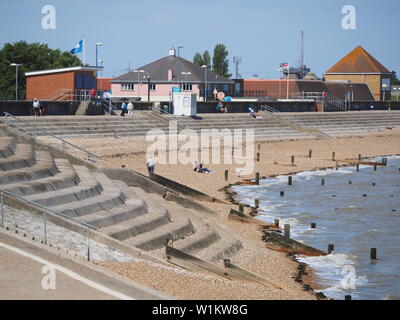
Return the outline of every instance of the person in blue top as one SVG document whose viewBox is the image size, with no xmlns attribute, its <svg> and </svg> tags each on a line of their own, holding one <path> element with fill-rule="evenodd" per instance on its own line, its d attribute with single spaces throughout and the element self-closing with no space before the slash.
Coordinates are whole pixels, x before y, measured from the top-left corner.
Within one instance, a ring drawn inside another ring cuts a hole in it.
<svg viewBox="0 0 400 320">
<path fill-rule="evenodd" d="M 119 115 L 124 116 L 125 116 L 125 112 L 126 114 L 128 110 L 127 111 L 127 106 L 126 102 L 123 102 L 121 106 L 121 114 Z"/>
<path fill-rule="evenodd" d="M 219 102 L 218 103 L 216 107 L 216 111 L 219 112 L 220 112 L 223 113 L 221 112 L 227 113 L 227 109 L 226 109 L 221 101 Z"/>
</svg>

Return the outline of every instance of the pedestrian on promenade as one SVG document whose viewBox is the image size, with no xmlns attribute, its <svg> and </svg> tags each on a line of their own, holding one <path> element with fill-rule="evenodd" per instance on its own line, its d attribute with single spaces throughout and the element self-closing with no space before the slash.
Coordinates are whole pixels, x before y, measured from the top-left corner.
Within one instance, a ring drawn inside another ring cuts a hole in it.
<svg viewBox="0 0 400 320">
<path fill-rule="evenodd" d="M 91 101 L 95 101 L 96 95 L 96 91 L 93 87 L 90 92 L 90 95 Z"/>
<path fill-rule="evenodd" d="M 133 102 L 129 102 L 127 106 L 128 114 L 128 116 L 133 116 L 133 113 L 134 107 L 132 103 Z"/>
<path fill-rule="evenodd" d="M 213 91 L 214 100 L 217 100 L 218 89 L 217 91 L 216 87 Z"/>
<path fill-rule="evenodd" d="M 121 112 L 120 116 L 123 116 L 124 118 L 125 114 L 126 112 L 127 114 L 127 105 L 124 101 L 121 106 Z"/>
<path fill-rule="evenodd" d="M 39 102 L 39 116 L 44 116 L 45 110 L 45 108 L 44 104 L 43 104 Z"/>
<path fill-rule="evenodd" d="M 35 116 L 39 116 L 40 103 L 35 97 L 33 104 L 33 115 Z"/>
</svg>

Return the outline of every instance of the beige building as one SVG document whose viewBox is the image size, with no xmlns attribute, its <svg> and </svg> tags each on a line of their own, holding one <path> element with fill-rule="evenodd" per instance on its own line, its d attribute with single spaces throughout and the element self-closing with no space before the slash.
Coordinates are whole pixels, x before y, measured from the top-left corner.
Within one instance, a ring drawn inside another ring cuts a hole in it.
<svg viewBox="0 0 400 320">
<path fill-rule="evenodd" d="M 391 96 L 391 88 L 390 81 L 393 75 L 390 71 L 365 50 L 359 45 L 348 54 L 328 70 L 325 74 L 325 81 L 346 81 L 360 83 L 366 83 L 370 89 L 376 101 L 377 100 L 390 100 Z"/>
</svg>

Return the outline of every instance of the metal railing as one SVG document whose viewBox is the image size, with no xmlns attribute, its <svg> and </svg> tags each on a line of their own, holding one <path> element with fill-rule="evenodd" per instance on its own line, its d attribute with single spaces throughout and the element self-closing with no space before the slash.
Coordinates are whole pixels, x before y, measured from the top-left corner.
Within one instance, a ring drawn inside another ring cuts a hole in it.
<svg viewBox="0 0 400 320">
<path fill-rule="evenodd" d="M 346 100 L 341 99 L 327 92 L 306 92 L 302 91 L 304 92 L 296 92 L 292 93 L 292 98 L 302 100 L 308 100 L 318 102 L 323 102 L 326 104 L 325 109 L 325 111 L 347 111 L 349 108 L 349 104 L 346 103 Z"/>
<path fill-rule="evenodd" d="M 158 106 L 153 105 L 151 108 L 152 112 L 152 114 L 156 116 L 159 119 L 165 122 L 169 122 L 172 121 L 176 122 L 177 126 L 179 130 L 188 129 L 196 130 L 193 126 L 186 121 L 185 117 L 175 116 L 164 110 Z"/>
<path fill-rule="evenodd" d="M 67 141 L 48 132 L 27 121 L 19 118 L 7 112 L 4 112 L 5 118 L 4 120 L 2 119 L 6 126 L 13 126 L 17 128 L 17 129 L 26 133 L 36 139 L 38 131 L 44 133 L 44 134 L 62 142 L 63 150 L 65 153 L 66 149 L 66 145 L 68 145 L 83 152 L 88 155 L 88 159 L 93 165 L 96 161 L 96 159 L 103 159 L 103 158 L 85 149 Z M 10 125 L 9 121 L 8 117 L 10 117 L 29 126 L 33 128 L 33 133 L 15 124 Z"/>
<path fill-rule="evenodd" d="M 336 140 L 336 138 L 327 134 L 322 131 L 315 129 L 303 127 L 305 126 L 302 123 L 295 119 L 284 114 L 283 114 L 277 110 L 267 105 L 261 105 L 260 107 L 260 111 L 265 111 L 265 112 L 276 120 L 297 131 L 309 133 L 317 137 L 323 137 L 332 140 Z"/>
<path fill-rule="evenodd" d="M 46 101 L 81 101 L 90 100 L 91 98 L 91 90 L 85 89 L 61 89 L 57 91 L 52 93 L 44 98 L 43 98 L 39 100 Z M 103 99 L 104 90 L 95 90 L 95 95 L 96 99 Z"/>
<path fill-rule="evenodd" d="M 19 196 L 11 192 L 1 189 L 0 190 L 0 227 L 5 228 L 5 217 L 4 198 L 4 194 L 10 198 L 18 200 L 40 209 L 40 211 L 43 211 L 43 242 L 46 246 L 48 242 L 47 221 L 48 220 L 47 215 L 49 213 L 53 214 L 74 222 L 86 228 L 87 248 L 87 260 L 90 261 L 91 257 L 91 247 L 90 230 L 97 230 L 98 228 L 79 220 L 69 216 L 57 211 L 51 209 L 42 205 Z"/>
</svg>

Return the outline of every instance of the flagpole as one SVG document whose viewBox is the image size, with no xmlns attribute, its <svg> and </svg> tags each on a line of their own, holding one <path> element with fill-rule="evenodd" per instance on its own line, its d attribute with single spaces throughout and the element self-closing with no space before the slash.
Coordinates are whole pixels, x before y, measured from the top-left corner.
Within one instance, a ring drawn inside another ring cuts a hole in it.
<svg viewBox="0 0 400 320">
<path fill-rule="evenodd" d="M 86 39 L 84 34 L 83 39 L 83 63 L 85 67 L 86 64 Z"/>
<path fill-rule="evenodd" d="M 289 61 L 287 64 L 287 71 L 288 69 L 287 76 L 287 101 L 289 98 L 289 78 L 290 74 Z"/>
</svg>

